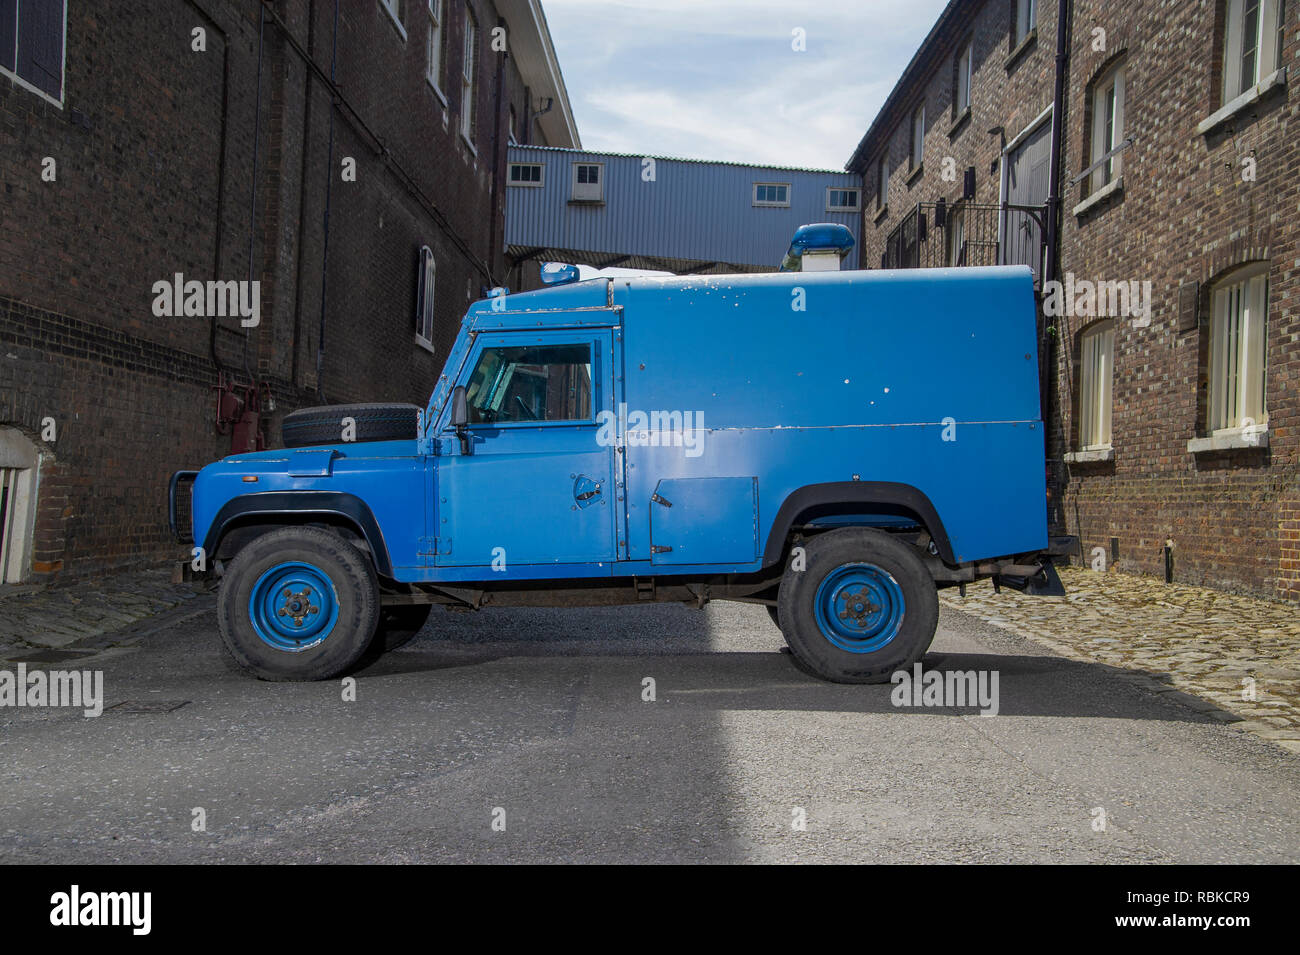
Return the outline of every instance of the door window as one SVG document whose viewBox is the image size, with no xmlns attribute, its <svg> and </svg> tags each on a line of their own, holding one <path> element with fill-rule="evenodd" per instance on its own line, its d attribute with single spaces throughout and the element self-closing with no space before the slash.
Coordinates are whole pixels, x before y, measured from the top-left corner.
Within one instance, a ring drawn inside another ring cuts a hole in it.
<svg viewBox="0 0 1300 955">
<path fill-rule="evenodd" d="M 483 424 L 584 421 L 592 420 L 592 387 L 591 348 L 587 343 L 484 348 L 467 387 L 470 424 Z"/>
</svg>

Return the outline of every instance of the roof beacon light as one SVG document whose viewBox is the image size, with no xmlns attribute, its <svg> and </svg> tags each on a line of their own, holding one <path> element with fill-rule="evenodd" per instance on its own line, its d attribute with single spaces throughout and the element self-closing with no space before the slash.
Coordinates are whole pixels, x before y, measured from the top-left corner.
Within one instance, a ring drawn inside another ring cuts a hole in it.
<svg viewBox="0 0 1300 955">
<path fill-rule="evenodd" d="M 803 224 L 795 232 L 788 251 L 781 265 L 781 271 L 836 271 L 840 269 L 841 262 L 853 248 L 855 241 L 850 231 L 846 226 L 836 223 Z"/>
<path fill-rule="evenodd" d="M 561 285 L 579 281 L 580 275 L 579 268 L 575 265 L 556 262 L 542 262 L 540 268 L 540 278 L 542 283 L 547 286 Z"/>
</svg>

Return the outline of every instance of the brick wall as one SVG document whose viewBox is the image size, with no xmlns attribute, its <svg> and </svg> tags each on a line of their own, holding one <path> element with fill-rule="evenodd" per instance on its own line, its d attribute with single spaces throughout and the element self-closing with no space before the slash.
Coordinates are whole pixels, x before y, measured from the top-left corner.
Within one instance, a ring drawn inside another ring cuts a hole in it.
<svg viewBox="0 0 1300 955">
<path fill-rule="evenodd" d="M 230 451 L 230 439 L 214 433 L 212 388 L 221 369 L 241 381 L 264 380 L 277 400 L 266 433 L 275 446 L 283 413 L 325 399 L 425 401 L 468 302 L 504 276 L 502 229 L 506 114 L 528 117 L 527 91 L 512 59 L 490 49 L 498 12 L 487 0 L 446 0 L 445 105 L 427 81 L 425 4 L 405 2 L 405 39 L 378 0 L 340 4 L 336 74 L 340 99 L 333 105 L 330 86 L 333 3 L 278 0 L 264 23 L 257 0 L 102 0 L 69 4 L 65 98 L 62 108 L 0 77 L 0 426 L 12 426 L 38 441 L 43 418 L 57 421 L 58 440 L 45 443 L 33 563 L 36 578 L 66 579 L 163 561 L 177 552 L 165 525 L 167 477 L 174 469 L 199 466 Z M 256 279 L 262 282 L 261 325 L 246 332 L 236 320 L 153 316 L 153 283 L 179 273 L 194 279 Z M 459 135 L 462 35 L 468 8 L 479 22 L 478 120 L 472 149 Z M 424 243 L 432 248 L 437 266 L 434 353 L 414 341 L 418 249 Z M 57 181 L 42 182 L 42 159 L 57 160 Z M 342 158 L 356 160 L 356 182 L 341 181 Z M 206 32 L 206 51 L 192 50 L 193 29 Z M 324 348 L 316 374 L 324 296 Z M 329 216 L 327 269 L 325 257 L 327 185 Z"/>
<path fill-rule="evenodd" d="M 1300 600 L 1297 556 L 1297 367 L 1297 227 L 1300 223 L 1300 145 L 1294 141 L 1295 93 L 1279 90 L 1205 136 L 1196 127 L 1221 105 L 1219 68 L 1223 29 L 1221 2 L 1159 4 L 1159 9 L 1111 0 L 1081 0 L 1075 3 L 1066 170 L 1077 174 L 1089 164 L 1090 89 L 1099 73 L 1121 58 L 1125 68 L 1125 131 L 1136 143 L 1122 153 L 1123 192 L 1078 216 L 1070 210 L 1085 197 L 1083 184 L 1066 191 L 1061 265 L 1080 278 L 1152 281 L 1152 311 L 1150 327 L 1117 321 L 1112 416 L 1114 461 L 1072 467 L 1066 507 L 1074 531 L 1083 537 L 1085 552 L 1118 536 L 1121 569 L 1163 574 L 1163 545 L 1173 539 L 1177 580 Z M 1269 447 L 1189 454 L 1188 440 L 1205 434 L 1210 300 L 1206 288 L 1234 267 L 1257 259 L 1269 263 L 1270 304 L 1266 345 Z M 1061 322 L 1060 379 L 1064 435 L 1074 435 L 1078 371 L 1070 365 L 1083 319 Z M 1179 331 L 1179 285 L 1200 282 L 1199 323 Z M 1283 63 L 1296 63 L 1299 12 L 1289 3 Z M 1248 155 L 1256 159 L 1256 181 L 1242 181 L 1240 160 Z M 1098 28 L 1105 30 L 1105 50 L 1095 49 Z"/>
</svg>

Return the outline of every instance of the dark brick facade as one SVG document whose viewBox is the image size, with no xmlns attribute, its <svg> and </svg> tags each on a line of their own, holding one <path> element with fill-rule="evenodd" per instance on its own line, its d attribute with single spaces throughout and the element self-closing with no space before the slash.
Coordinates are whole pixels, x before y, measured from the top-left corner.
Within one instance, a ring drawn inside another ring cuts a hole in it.
<svg viewBox="0 0 1300 955">
<path fill-rule="evenodd" d="M 1220 0 L 1154 5 L 1102 0 L 1074 0 L 1069 21 L 1070 51 L 1063 123 L 1061 270 L 1083 280 L 1152 282 L 1150 325 L 1117 318 L 1112 389 L 1112 453 L 1106 461 L 1062 463 L 1078 449 L 1079 337 L 1089 319 L 1068 316 L 1043 322 L 1050 389 L 1048 458 L 1065 478 L 1061 515 L 1065 530 L 1081 536 L 1085 557 L 1101 546 L 1109 563 L 1115 545 L 1121 570 L 1162 575 L 1166 541 L 1172 542 L 1175 579 L 1300 601 L 1300 468 L 1296 415 L 1300 408 L 1300 341 L 1296 321 L 1300 218 L 1300 147 L 1295 140 L 1296 99 L 1288 84 L 1279 84 L 1214 128 L 1200 133 L 1197 126 L 1219 108 L 1226 4 Z M 953 0 L 944 13 L 850 163 L 864 178 L 863 263 L 878 266 L 890 235 L 917 204 L 960 197 L 962 182 L 944 182 L 932 160 L 952 156 L 958 169 L 976 167 L 976 203 L 998 203 L 1003 146 L 1052 104 L 1057 3 L 1039 3 L 1037 37 L 1012 52 L 1013 0 Z M 1259 446 L 1193 454 L 1188 441 L 1206 435 L 1211 286 L 1233 268 L 1251 262 L 1268 263 L 1269 299 L 1265 348 L 1267 437 Z M 1125 135 L 1135 139 L 1121 154 L 1123 189 L 1076 215 L 1088 186 L 1069 183 L 1092 163 L 1092 91 L 1098 78 L 1119 62 L 1125 69 Z M 952 107 L 954 58 L 968 37 L 976 49 L 971 116 L 963 122 Z M 927 102 L 926 159 L 919 173 L 909 167 L 911 112 L 923 96 Z M 1300 53 L 1300 4 L 1286 5 L 1280 64 L 1294 68 Z M 885 203 L 876 204 L 876 162 L 887 147 L 894 169 Z M 1179 305 L 1180 289 L 1199 282 L 1195 312 Z M 1255 179 L 1244 181 L 1241 162 L 1255 160 Z"/>
<path fill-rule="evenodd" d="M 232 441 L 214 430 L 214 391 L 220 371 L 245 384 L 263 381 L 277 405 L 265 428 L 271 447 L 279 443 L 278 419 L 293 408 L 326 400 L 424 401 L 468 303 L 505 278 L 502 233 L 507 127 L 512 108 L 520 134 L 545 142 L 531 118 L 532 94 L 513 57 L 493 50 L 491 30 L 506 23 L 490 0 L 444 0 L 443 102 L 426 79 L 426 3 L 400 2 L 406 38 L 380 0 L 341 3 L 333 93 L 330 85 L 334 3 L 311 0 L 120 0 L 68 4 L 65 98 L 60 106 L 0 76 L 0 423 L 35 439 L 44 453 L 32 563 L 35 578 L 68 579 L 166 560 L 177 551 L 165 526 L 167 475 L 229 453 Z M 256 279 L 262 283 L 260 326 L 244 331 L 236 318 L 154 317 L 152 285 L 179 272 L 189 279 Z M 460 79 L 466 10 L 475 13 L 479 43 L 473 147 L 460 135 Z M 433 354 L 414 341 L 419 246 L 432 248 L 437 269 Z M 57 441 L 39 441 L 45 418 L 57 422 Z M 42 181 L 43 158 L 56 160 L 57 180 Z M 344 157 L 355 160 L 356 182 L 342 181 Z M 191 49 L 194 29 L 206 31 L 206 52 Z M 328 265 L 324 264 L 328 196 Z"/>
</svg>

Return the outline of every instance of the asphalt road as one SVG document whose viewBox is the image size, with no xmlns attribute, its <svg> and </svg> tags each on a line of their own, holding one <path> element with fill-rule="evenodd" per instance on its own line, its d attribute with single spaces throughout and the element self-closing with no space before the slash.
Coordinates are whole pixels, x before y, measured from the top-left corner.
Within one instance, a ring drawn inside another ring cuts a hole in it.
<svg viewBox="0 0 1300 955">
<path fill-rule="evenodd" d="M 946 608 L 927 667 L 999 672 L 1000 713 L 892 706 L 890 686 L 856 687 L 823 684 L 796 669 L 763 608 L 715 603 L 702 612 L 667 605 L 593 610 L 498 610 L 460 615 L 437 610 L 419 639 L 356 675 L 356 701 L 344 701 L 342 684 L 263 684 L 229 671 L 220 654 L 213 615 L 193 609 L 129 645 L 71 662 L 28 665 L 103 669 L 107 705 L 188 701 L 170 712 L 130 712 L 120 706 L 93 720 L 66 709 L 0 708 L 0 862 L 736 862 L 1294 862 L 1300 859 L 1300 758 L 1123 679 L 1120 670 L 1070 661 Z M 655 702 L 642 700 L 645 678 L 655 680 Z M 196 807 L 204 811 L 206 831 L 193 831 Z"/>
</svg>

